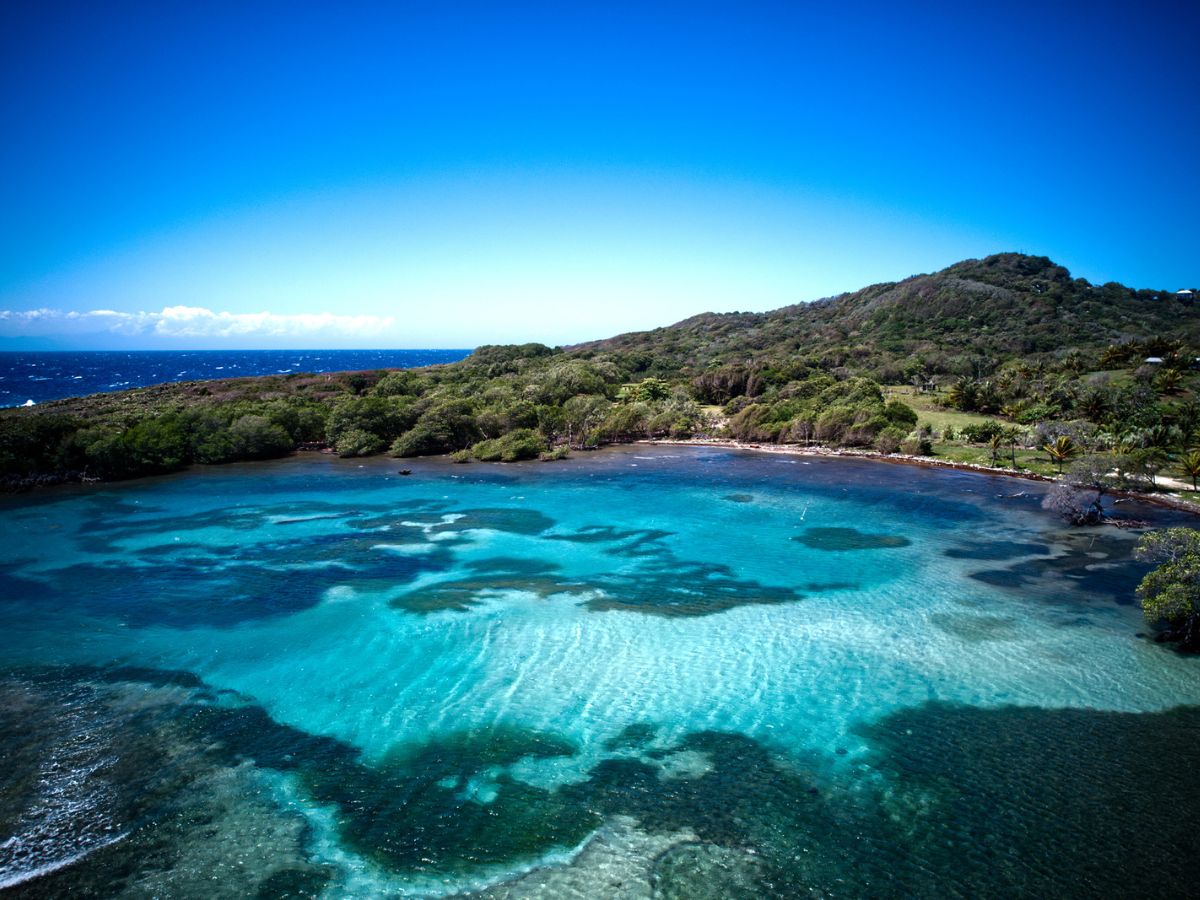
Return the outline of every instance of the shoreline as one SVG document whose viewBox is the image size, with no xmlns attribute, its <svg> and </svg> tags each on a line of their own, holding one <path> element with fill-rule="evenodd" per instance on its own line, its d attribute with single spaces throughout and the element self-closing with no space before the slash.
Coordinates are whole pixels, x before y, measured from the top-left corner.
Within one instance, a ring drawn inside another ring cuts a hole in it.
<svg viewBox="0 0 1200 900">
<path fill-rule="evenodd" d="M 775 445 L 745 442 L 721 438 L 687 439 L 642 439 L 633 443 L 650 445 L 714 447 L 761 453 L 826 458 L 859 459 L 927 468 L 939 468 L 987 474 L 1051 484 L 1058 479 L 1026 470 L 996 467 L 973 463 L 956 462 L 929 457 L 900 454 L 884 454 L 877 451 L 782 444 Z M 1200 515 L 1200 503 L 1169 495 L 1123 490 L 1109 490 L 1107 494 L 1118 498 L 1136 500 Z"/>
<path fill-rule="evenodd" d="M 654 446 L 707 447 L 758 453 L 830 459 L 853 459 L 932 469 L 946 469 L 1051 484 L 1058 479 L 1027 470 L 987 466 L 982 464 L 950 461 L 932 457 L 882 453 L 871 450 L 747 442 L 723 438 L 691 438 L 687 439 L 644 438 L 633 441 L 611 444 L 589 451 L 573 451 L 567 461 L 581 453 L 595 452 L 618 447 Z M 289 460 L 334 456 L 327 450 L 303 446 L 282 457 L 265 460 L 247 460 L 215 465 L 193 464 L 180 470 L 109 481 L 84 477 L 84 473 L 74 472 L 36 475 L 0 481 L 0 496 L 15 496 L 47 488 L 101 488 L 161 478 L 193 477 L 198 471 L 219 470 L 229 466 L 260 466 L 268 464 L 286 464 Z M 1114 498 L 1137 501 L 1200 516 L 1200 504 L 1174 495 L 1123 490 L 1109 490 L 1108 494 Z M 402 460 L 381 455 L 370 457 L 350 458 L 340 461 L 361 467 L 366 460 L 400 464 Z M 450 453 L 408 459 L 415 464 L 418 460 L 450 462 Z M 496 463 L 500 465 L 542 464 L 535 459 L 518 463 Z"/>
</svg>

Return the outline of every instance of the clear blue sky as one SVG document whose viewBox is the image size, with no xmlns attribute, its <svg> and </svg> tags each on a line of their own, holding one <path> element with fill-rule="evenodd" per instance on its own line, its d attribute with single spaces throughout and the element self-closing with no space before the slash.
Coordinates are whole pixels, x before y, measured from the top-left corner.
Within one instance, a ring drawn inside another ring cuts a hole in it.
<svg viewBox="0 0 1200 900">
<path fill-rule="evenodd" d="M 47 3 L 4 3 L 0 18 L 0 346 L 456 346 L 533 339 L 562 344 L 667 323 L 703 310 L 767 309 L 939 268 L 963 258 L 1011 249 L 1048 255 L 1084 278 L 1169 289 L 1200 284 L 1200 4 L 739 3 L 735 4 L 183 3 Z"/>
</svg>

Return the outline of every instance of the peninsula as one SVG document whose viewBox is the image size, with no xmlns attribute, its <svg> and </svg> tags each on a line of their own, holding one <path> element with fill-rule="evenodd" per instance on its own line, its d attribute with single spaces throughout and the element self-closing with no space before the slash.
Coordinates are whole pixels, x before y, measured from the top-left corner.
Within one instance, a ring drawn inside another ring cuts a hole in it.
<svg viewBox="0 0 1200 900">
<path fill-rule="evenodd" d="M 458 459 L 524 459 L 638 439 L 722 436 L 746 442 L 867 449 L 1054 474 L 1079 455 L 1110 454 L 1125 486 L 1154 487 L 1161 477 L 1174 487 L 1194 490 L 1200 456 L 1191 452 L 1200 424 L 1194 347 L 1200 346 L 1200 310 L 1191 293 L 1091 284 L 1045 258 L 1009 253 L 959 263 L 941 271 L 764 313 L 702 314 L 667 327 L 559 349 L 537 344 L 482 346 L 461 362 L 409 370 L 283 375 L 167 384 L 0 411 L 0 477 L 9 488 L 74 480 L 107 480 L 174 471 L 186 466 L 278 457 L 299 449 L 327 449 L 347 457 L 387 453 L 399 457 L 454 453 Z"/>
</svg>

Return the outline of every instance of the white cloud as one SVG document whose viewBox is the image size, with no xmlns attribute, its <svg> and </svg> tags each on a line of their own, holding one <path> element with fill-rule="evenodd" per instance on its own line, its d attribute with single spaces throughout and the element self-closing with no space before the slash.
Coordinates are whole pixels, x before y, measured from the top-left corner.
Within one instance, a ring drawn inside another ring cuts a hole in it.
<svg viewBox="0 0 1200 900">
<path fill-rule="evenodd" d="M 45 308 L 30 310 L 0 310 L 0 337 L 49 337 L 107 333 L 121 335 L 187 339 L 315 337 L 356 338 L 377 337 L 392 327 L 394 318 L 365 315 L 339 315 L 331 313 L 278 314 L 269 312 L 235 313 L 188 306 L 170 306 L 156 312 L 120 312 L 108 309 L 84 311 L 67 311 Z"/>
</svg>

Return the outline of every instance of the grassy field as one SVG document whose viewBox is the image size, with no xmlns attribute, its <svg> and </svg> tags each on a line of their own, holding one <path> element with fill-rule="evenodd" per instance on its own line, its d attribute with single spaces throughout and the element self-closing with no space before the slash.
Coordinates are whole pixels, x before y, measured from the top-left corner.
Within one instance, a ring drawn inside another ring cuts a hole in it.
<svg viewBox="0 0 1200 900">
<path fill-rule="evenodd" d="M 965 425 L 976 424 L 995 419 L 996 417 L 947 409 L 938 406 L 933 395 L 918 393 L 915 388 L 904 386 L 884 386 L 882 389 L 886 400 L 898 399 L 912 407 L 919 414 L 918 426 L 928 424 L 939 433 L 943 432 L 948 425 L 956 431 Z"/>
<path fill-rule="evenodd" d="M 933 445 L 934 457 L 948 461 L 992 466 L 992 456 L 989 447 L 977 445 L 969 445 L 958 442 L 940 442 Z M 1028 470 L 1041 475 L 1054 476 L 1059 472 L 1057 466 L 1044 451 L 1018 448 L 1016 452 L 1017 470 Z M 1005 446 L 995 465 L 1004 468 L 1012 468 L 1011 450 Z"/>
</svg>

